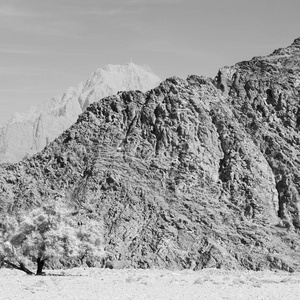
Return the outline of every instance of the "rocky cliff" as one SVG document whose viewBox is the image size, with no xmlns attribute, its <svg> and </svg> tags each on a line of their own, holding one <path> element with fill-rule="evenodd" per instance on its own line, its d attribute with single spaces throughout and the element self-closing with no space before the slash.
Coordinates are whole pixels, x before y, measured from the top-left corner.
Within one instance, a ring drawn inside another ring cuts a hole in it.
<svg viewBox="0 0 300 300">
<path fill-rule="evenodd" d="M 99 100 L 104 97 L 115 94 L 119 91 L 137 90 L 146 91 L 157 86 L 161 80 L 146 66 L 138 66 L 132 63 L 123 66 L 117 65 L 109 65 L 102 69 L 95 71 L 89 79 L 78 86 L 78 88 L 70 88 L 60 97 L 53 98 L 39 106 L 33 107 L 25 113 L 17 113 L 10 118 L 8 122 L 0 126 L 0 163 L 8 162 L 10 163 L 17 162 L 26 156 L 29 156 L 41 150 L 75 122 L 80 114 L 92 103 Z"/>
<path fill-rule="evenodd" d="M 207 267 L 227 268 L 300 270 L 299 204 L 300 183 L 299 178 L 300 158 L 300 100 L 300 39 L 296 39 L 290 47 L 277 50 L 267 57 L 256 57 L 249 61 L 221 69 L 215 79 L 191 76 L 184 80 L 175 77 L 167 79 L 156 88 L 144 93 L 138 91 L 122 92 L 91 104 L 73 125 L 41 152 L 16 164 L 0 167 L 0 205 L 2 213 L 22 213 L 51 199 L 72 203 L 83 219 L 91 218 L 104 222 L 104 249 L 115 267 L 137 267 L 190 268 L 195 270 Z"/>
</svg>

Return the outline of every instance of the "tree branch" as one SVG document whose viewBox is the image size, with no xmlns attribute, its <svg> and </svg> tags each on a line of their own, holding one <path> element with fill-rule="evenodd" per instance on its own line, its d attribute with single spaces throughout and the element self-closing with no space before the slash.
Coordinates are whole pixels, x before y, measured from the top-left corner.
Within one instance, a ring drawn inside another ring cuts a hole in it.
<svg viewBox="0 0 300 300">
<path fill-rule="evenodd" d="M 10 266 L 14 268 L 15 269 L 23 271 L 29 275 L 34 275 L 33 271 L 32 273 L 29 269 L 27 269 L 23 263 L 19 262 L 19 266 L 6 260 L 4 260 L 4 264 L 5 263 Z"/>
</svg>

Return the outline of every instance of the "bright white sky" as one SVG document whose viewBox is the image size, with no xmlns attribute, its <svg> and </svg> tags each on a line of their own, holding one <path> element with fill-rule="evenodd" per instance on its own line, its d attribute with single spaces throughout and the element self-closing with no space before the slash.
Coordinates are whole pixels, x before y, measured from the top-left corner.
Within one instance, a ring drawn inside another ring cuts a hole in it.
<svg viewBox="0 0 300 300">
<path fill-rule="evenodd" d="M 135 64 L 148 64 L 156 74 L 163 79 L 174 75 L 185 78 L 189 74 L 215 76 L 219 68 L 225 65 L 231 65 L 239 61 L 250 59 L 254 56 L 268 54 L 277 48 L 291 44 L 295 38 L 300 37 L 300 0 L 141 0 L 0 0 L 0 124 L 13 112 L 22 111 L 51 97 L 62 93 L 70 86 L 76 86 L 82 81 L 87 79 L 93 71 L 108 64 L 125 64 L 132 59 Z"/>
</svg>

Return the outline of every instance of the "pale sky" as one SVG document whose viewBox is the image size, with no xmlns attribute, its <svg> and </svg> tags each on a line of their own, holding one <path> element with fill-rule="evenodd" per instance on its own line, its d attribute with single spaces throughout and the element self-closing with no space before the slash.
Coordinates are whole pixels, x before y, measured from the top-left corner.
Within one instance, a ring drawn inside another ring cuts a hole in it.
<svg viewBox="0 0 300 300">
<path fill-rule="evenodd" d="M 88 79 L 93 71 L 108 64 L 126 64 L 132 60 L 137 64 L 147 64 L 162 79 L 175 75 L 184 78 L 191 74 L 215 76 L 219 68 L 244 60 L 249 60 L 254 56 L 270 54 L 276 48 L 288 46 L 295 38 L 300 37 L 300 0 L 294 0 L 79 0 L 0 0 L 0 123 L 6 120 L 11 113 L 24 111 L 30 107 L 62 93 L 70 86 L 77 86 L 80 82 Z"/>
</svg>

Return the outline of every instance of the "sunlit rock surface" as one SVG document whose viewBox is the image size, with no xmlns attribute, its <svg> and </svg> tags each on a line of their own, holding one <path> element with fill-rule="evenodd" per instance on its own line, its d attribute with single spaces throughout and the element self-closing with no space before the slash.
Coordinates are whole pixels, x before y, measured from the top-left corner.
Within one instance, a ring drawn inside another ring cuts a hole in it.
<svg viewBox="0 0 300 300">
<path fill-rule="evenodd" d="M 174 77 L 168 79 L 155 88 L 145 93 L 137 91 L 122 92 L 91 104 L 72 126 L 39 153 L 14 165 L 3 165 L 0 169 L 0 205 L 2 213 L 21 214 L 34 206 L 43 205 L 49 198 L 68 203 L 81 217 L 92 218 L 104 223 L 104 247 L 111 267 L 155 267 L 177 269 L 187 268 L 195 270 L 211 267 L 261 270 L 266 269 L 299 270 L 300 260 L 299 216 L 300 170 L 300 106 L 299 102 L 300 82 L 300 44 L 298 39 L 289 47 L 277 50 L 269 56 L 254 58 L 250 61 L 221 69 L 215 79 L 194 76 L 190 76 L 185 80 Z"/>
</svg>

